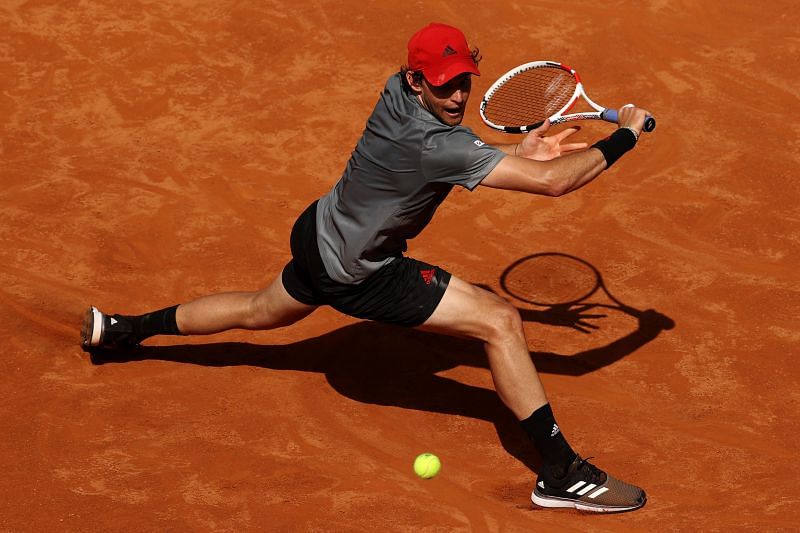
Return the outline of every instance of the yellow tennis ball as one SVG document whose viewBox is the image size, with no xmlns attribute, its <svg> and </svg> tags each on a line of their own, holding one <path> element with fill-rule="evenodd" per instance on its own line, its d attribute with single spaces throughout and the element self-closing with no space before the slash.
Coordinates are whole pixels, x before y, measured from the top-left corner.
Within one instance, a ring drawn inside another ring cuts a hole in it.
<svg viewBox="0 0 800 533">
<path fill-rule="evenodd" d="M 441 468 L 441 463 L 438 457 L 431 453 L 422 453 L 416 457 L 413 468 L 416 474 L 423 479 L 428 479 L 432 478 L 438 474 Z"/>
</svg>

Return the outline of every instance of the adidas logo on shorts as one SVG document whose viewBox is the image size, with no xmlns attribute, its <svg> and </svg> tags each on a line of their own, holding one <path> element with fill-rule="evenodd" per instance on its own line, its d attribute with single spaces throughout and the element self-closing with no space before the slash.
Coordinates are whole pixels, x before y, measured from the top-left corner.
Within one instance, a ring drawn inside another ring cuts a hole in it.
<svg viewBox="0 0 800 533">
<path fill-rule="evenodd" d="M 433 277 L 435 273 L 435 269 L 427 269 L 425 270 L 420 270 L 420 273 L 422 277 L 426 284 L 426 285 L 430 285 L 432 281 Z"/>
</svg>

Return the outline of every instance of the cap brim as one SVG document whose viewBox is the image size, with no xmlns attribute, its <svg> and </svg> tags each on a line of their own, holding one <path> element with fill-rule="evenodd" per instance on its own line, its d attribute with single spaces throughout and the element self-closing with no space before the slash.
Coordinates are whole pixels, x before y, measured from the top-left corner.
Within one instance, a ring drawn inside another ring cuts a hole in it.
<svg viewBox="0 0 800 533">
<path fill-rule="evenodd" d="M 438 87 L 445 84 L 457 76 L 464 73 L 469 73 L 480 76 L 480 73 L 475 62 L 471 59 L 462 58 L 448 65 L 439 72 L 430 72 L 432 69 L 423 70 L 423 74 L 430 85 Z"/>
</svg>

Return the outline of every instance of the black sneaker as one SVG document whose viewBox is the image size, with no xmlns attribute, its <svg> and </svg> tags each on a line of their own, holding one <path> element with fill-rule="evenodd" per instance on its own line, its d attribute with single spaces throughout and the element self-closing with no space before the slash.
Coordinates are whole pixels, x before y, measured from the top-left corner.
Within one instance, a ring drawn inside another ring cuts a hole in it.
<svg viewBox="0 0 800 533">
<path fill-rule="evenodd" d="M 565 476 L 559 479 L 553 478 L 543 469 L 537 480 L 537 484 L 531 496 L 533 503 L 539 506 L 554 508 L 567 507 L 589 512 L 618 512 L 635 510 L 645 505 L 647 497 L 644 491 L 640 488 L 613 478 L 595 466 L 577 456 L 569 467 Z"/>
<path fill-rule="evenodd" d="M 129 318 L 121 315 L 106 315 L 93 306 L 86 311 L 81 331 L 83 350 L 104 349 L 123 349 L 135 347 L 139 345 L 140 340 L 134 331 L 133 325 Z"/>
</svg>

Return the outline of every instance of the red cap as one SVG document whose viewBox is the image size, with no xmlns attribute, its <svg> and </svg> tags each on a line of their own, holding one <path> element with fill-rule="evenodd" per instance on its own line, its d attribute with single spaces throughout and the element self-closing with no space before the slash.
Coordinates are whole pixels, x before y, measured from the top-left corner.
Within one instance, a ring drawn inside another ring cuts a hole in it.
<svg viewBox="0 0 800 533">
<path fill-rule="evenodd" d="M 438 23 L 432 23 L 420 30 L 411 37 L 408 43 L 408 66 L 411 71 L 422 71 L 427 81 L 434 86 L 441 86 L 460 74 L 468 72 L 476 75 L 480 74 L 465 37 L 461 31 L 454 27 Z"/>
</svg>

